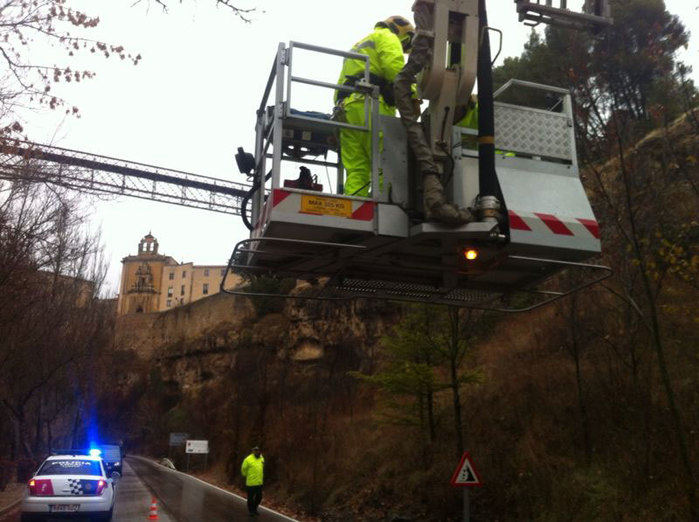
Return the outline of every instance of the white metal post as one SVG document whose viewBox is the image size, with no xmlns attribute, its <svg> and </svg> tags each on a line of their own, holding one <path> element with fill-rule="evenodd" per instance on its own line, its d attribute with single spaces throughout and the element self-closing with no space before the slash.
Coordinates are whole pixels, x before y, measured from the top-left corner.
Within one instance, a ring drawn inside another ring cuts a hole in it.
<svg viewBox="0 0 699 522">
<path fill-rule="evenodd" d="M 568 118 L 569 132 L 569 139 L 570 153 L 574 170 L 577 174 L 579 166 L 578 163 L 577 151 L 575 135 L 575 124 L 573 106 L 572 95 L 569 93 L 565 94 L 563 100 L 563 110 Z"/>
<path fill-rule="evenodd" d="M 283 130 L 282 126 L 284 113 L 284 96 L 285 70 L 285 61 L 286 49 L 284 44 L 280 42 L 277 58 L 276 85 L 272 144 L 273 148 L 272 181 L 272 189 L 280 187 L 280 179 L 281 167 Z M 261 188 L 261 193 L 264 198 L 264 182 Z"/>
<path fill-rule="evenodd" d="M 380 184 L 380 174 L 379 163 L 380 145 L 379 112 L 380 100 L 378 91 L 378 87 L 374 87 L 371 96 L 371 118 L 369 121 L 372 150 L 371 161 L 371 193 L 373 201 L 379 201 L 381 197 Z"/>
</svg>

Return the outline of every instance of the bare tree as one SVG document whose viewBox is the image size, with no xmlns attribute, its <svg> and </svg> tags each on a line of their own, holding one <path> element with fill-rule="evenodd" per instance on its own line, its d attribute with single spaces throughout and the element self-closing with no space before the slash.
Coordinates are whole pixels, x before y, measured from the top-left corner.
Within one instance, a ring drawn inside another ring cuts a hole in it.
<svg viewBox="0 0 699 522">
<path fill-rule="evenodd" d="M 104 326 L 109 319 L 95 302 L 105 271 L 99 238 L 82 233 L 82 220 L 76 212 L 75 202 L 63 194 L 32 183 L 15 183 L 0 188 L 0 314 L 0 404 L 13 423 L 14 449 L 21 455 L 32 457 L 37 449 L 50 445 L 50 440 L 44 440 L 45 399 L 56 386 L 63 387 L 68 382 L 81 382 L 82 369 L 89 355 L 97 353 L 106 342 Z"/>
<path fill-rule="evenodd" d="M 235 15 L 245 22 L 249 24 L 252 20 L 251 16 L 257 11 L 257 8 L 246 8 L 240 7 L 238 3 L 231 0 L 207 0 L 216 4 L 216 6 L 220 6 L 228 9 Z M 143 4 L 144 3 L 149 4 L 153 3 L 161 7 L 164 11 L 168 12 L 169 6 L 175 1 L 161 0 L 136 0 L 133 5 Z M 184 0 L 176 0 L 181 4 Z"/>
<path fill-rule="evenodd" d="M 53 85 L 57 83 L 79 82 L 94 77 L 93 72 L 75 67 L 71 62 L 78 53 L 99 53 L 107 57 L 116 56 L 123 60 L 128 60 L 135 64 L 139 62 L 141 55 L 132 55 L 122 46 L 88 38 L 83 35 L 99 25 L 99 18 L 72 8 L 66 0 L 39 0 L 31 3 L 21 0 L 5 0 L 0 7 L 0 61 L 8 72 L 0 89 L 0 104 L 4 118 L 14 114 L 17 108 L 43 106 L 53 109 L 62 108 L 68 114 L 78 114 L 78 109 L 53 93 Z M 53 54 L 64 59 L 62 64 L 39 61 L 35 57 L 40 54 L 47 57 Z M 16 122 L 6 120 L 4 130 L 19 130 Z"/>
</svg>

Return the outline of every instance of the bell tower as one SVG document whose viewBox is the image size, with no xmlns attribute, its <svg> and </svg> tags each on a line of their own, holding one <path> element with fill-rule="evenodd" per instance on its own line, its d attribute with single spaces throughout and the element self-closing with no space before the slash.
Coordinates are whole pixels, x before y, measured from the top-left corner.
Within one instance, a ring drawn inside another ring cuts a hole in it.
<svg viewBox="0 0 699 522">
<path fill-rule="evenodd" d="M 160 255 L 159 250 L 159 244 L 156 238 L 150 232 L 139 240 L 137 255 L 128 256 L 122 259 L 122 274 L 117 309 L 119 315 L 135 313 L 144 313 L 157 312 L 161 288 L 163 270 L 165 266 L 176 264 L 175 260 L 168 256 Z"/>
<path fill-rule="evenodd" d="M 138 255 L 158 255 L 158 243 L 157 239 L 156 239 L 149 230 L 149 233 L 140 240 L 138 247 Z"/>
</svg>

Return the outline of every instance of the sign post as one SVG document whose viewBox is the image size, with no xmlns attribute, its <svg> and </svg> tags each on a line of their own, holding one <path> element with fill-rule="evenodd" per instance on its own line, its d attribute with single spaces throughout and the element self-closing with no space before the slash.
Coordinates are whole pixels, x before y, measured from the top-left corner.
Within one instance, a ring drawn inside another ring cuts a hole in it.
<svg viewBox="0 0 699 522">
<path fill-rule="evenodd" d="M 189 472 L 190 454 L 205 454 L 205 468 L 208 458 L 209 448 L 208 444 L 208 440 L 186 440 L 185 449 L 187 456 L 187 472 Z"/>
<path fill-rule="evenodd" d="M 470 522 L 470 506 L 469 487 L 482 487 L 482 483 L 468 452 L 464 452 L 458 465 L 451 478 L 451 485 L 455 487 L 463 487 L 463 504 L 464 522 Z"/>
</svg>

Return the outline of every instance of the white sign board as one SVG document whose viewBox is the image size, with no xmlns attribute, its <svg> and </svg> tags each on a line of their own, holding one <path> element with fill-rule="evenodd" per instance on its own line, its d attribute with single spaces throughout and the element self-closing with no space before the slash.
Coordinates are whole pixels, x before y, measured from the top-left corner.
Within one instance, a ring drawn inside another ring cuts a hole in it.
<svg viewBox="0 0 699 522">
<path fill-rule="evenodd" d="M 186 453 L 191 454 L 209 454 L 208 440 L 187 440 L 185 448 Z"/>
</svg>

